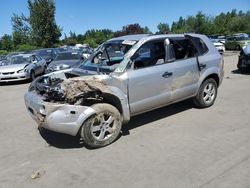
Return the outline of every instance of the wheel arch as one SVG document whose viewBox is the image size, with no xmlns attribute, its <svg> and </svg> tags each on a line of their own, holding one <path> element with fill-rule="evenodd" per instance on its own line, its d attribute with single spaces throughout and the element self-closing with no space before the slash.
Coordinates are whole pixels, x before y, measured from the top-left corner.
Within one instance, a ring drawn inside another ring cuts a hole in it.
<svg viewBox="0 0 250 188">
<path fill-rule="evenodd" d="M 107 103 L 111 105 L 112 105 L 117 108 L 120 113 L 123 114 L 122 104 L 121 103 L 120 99 L 116 96 L 110 93 L 103 93 L 103 101 L 101 102 Z"/>
<path fill-rule="evenodd" d="M 202 82 L 202 83 L 208 79 L 212 78 L 213 79 L 216 81 L 218 88 L 220 84 L 220 80 L 218 74 L 214 73 L 212 74 L 211 74 L 206 77 L 205 78 Z"/>
</svg>

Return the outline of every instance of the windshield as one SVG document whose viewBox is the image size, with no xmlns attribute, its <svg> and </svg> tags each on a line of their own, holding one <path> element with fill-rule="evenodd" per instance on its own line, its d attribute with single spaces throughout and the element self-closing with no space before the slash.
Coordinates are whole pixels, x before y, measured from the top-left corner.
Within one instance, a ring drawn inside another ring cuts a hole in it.
<svg viewBox="0 0 250 188">
<path fill-rule="evenodd" d="M 83 63 L 80 67 L 82 69 L 92 71 L 107 73 L 113 72 L 123 60 L 125 55 L 131 48 L 131 47 L 135 45 L 137 41 L 118 40 L 114 40 L 103 44 L 85 61 Z"/>
<path fill-rule="evenodd" d="M 242 41 L 246 40 L 250 40 L 250 38 L 246 37 L 237 37 L 237 40 Z"/>
<path fill-rule="evenodd" d="M 56 58 L 55 61 L 68 60 L 80 60 L 81 58 L 81 57 L 78 53 L 74 53 L 71 52 L 67 53 L 59 53 Z"/>
<path fill-rule="evenodd" d="M 25 64 L 30 63 L 31 61 L 29 56 L 14 56 L 6 60 L 1 64 L 3 65 L 10 65 Z"/>
<path fill-rule="evenodd" d="M 51 55 L 52 54 L 52 50 L 50 49 L 46 50 L 40 50 L 36 51 L 37 54 L 42 57 L 46 57 Z"/>
</svg>

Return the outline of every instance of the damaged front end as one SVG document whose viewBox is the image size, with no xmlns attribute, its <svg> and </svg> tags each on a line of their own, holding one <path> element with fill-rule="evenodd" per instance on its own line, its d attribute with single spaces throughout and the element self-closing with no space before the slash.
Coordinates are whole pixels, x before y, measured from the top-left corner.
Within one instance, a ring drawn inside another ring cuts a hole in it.
<svg viewBox="0 0 250 188">
<path fill-rule="evenodd" d="M 78 77 L 68 78 L 62 75 L 57 77 L 49 75 L 46 75 L 35 80 L 30 86 L 29 91 L 25 95 L 25 103 L 29 113 L 33 119 L 37 122 L 38 125 L 53 131 L 64 133 L 72 135 L 76 135 L 79 129 L 85 120 L 92 115 L 96 113 L 90 106 L 103 100 L 103 93 L 108 92 L 108 88 L 102 81 L 97 79 L 94 77 Z"/>
<path fill-rule="evenodd" d="M 67 103 L 73 105 L 85 105 L 89 106 L 91 103 L 96 102 L 103 100 L 103 95 L 102 97 L 103 92 L 108 91 L 108 87 L 102 81 L 97 79 L 94 77 L 90 77 L 90 80 L 83 77 L 77 77 L 69 79 L 65 78 L 46 76 L 41 77 L 31 84 L 29 91 L 34 91 L 39 95 L 43 96 L 46 102 L 50 102 Z"/>
</svg>

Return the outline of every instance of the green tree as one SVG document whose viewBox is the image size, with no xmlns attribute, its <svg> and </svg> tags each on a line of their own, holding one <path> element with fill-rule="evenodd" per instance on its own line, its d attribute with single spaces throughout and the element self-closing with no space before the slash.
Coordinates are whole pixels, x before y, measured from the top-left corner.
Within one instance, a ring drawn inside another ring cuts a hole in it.
<svg viewBox="0 0 250 188">
<path fill-rule="evenodd" d="M 170 29 L 168 24 L 166 23 L 159 23 L 157 27 L 158 28 L 158 32 L 157 33 L 161 34 L 165 34 L 169 33 Z"/>
<path fill-rule="evenodd" d="M 112 31 L 108 29 L 105 29 L 99 30 L 92 29 L 85 32 L 87 33 L 84 34 L 84 38 L 83 43 L 87 43 L 92 47 L 96 47 L 102 43 L 113 37 L 113 33 Z"/>
<path fill-rule="evenodd" d="M 59 39 L 61 35 L 61 30 L 57 24 L 56 25 L 55 16 L 55 4 L 53 0 L 28 0 L 28 6 L 30 14 L 29 19 L 30 24 L 32 29 L 31 34 L 35 45 L 45 47 L 50 47 L 59 42 Z"/>
<path fill-rule="evenodd" d="M 3 50 L 5 50 L 9 51 L 13 50 L 13 43 L 11 35 L 9 35 L 5 34 L 1 39 L 1 45 Z"/>
<path fill-rule="evenodd" d="M 137 23 L 133 24 L 130 24 L 125 26 L 124 25 L 121 31 L 116 31 L 114 34 L 115 37 L 127 35 L 136 34 L 143 34 L 144 32 L 144 28 L 142 27 Z"/>
<path fill-rule="evenodd" d="M 16 15 L 18 14 L 13 14 L 12 18 L 11 18 L 13 33 L 12 32 L 13 39 L 13 43 L 14 47 L 16 47 L 21 44 L 28 44 L 29 42 L 29 40 L 31 29 L 29 25 L 28 20 L 23 14 L 20 16 Z"/>
<path fill-rule="evenodd" d="M 143 33 L 146 34 L 152 34 L 152 33 L 148 27 L 146 25 L 143 29 Z"/>
</svg>

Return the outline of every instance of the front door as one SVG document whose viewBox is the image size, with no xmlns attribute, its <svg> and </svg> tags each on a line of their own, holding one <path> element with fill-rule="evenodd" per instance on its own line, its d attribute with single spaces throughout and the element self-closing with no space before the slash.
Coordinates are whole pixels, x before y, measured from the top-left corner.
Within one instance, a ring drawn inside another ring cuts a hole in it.
<svg viewBox="0 0 250 188">
<path fill-rule="evenodd" d="M 169 68 L 169 64 L 165 62 L 165 56 L 164 39 L 161 41 L 155 41 L 146 43 L 135 53 L 134 64 L 133 69 L 129 70 L 128 73 L 129 82 L 128 86 L 130 109 L 131 115 L 139 114 L 140 113 L 154 109 L 170 102 L 171 100 L 171 89 L 172 73 Z"/>
</svg>

